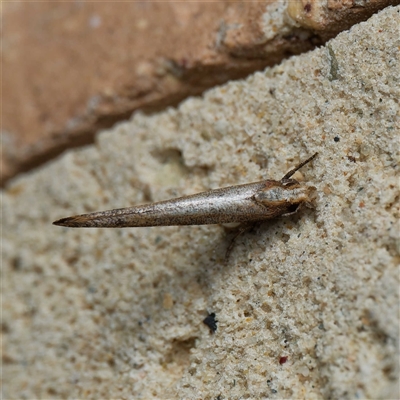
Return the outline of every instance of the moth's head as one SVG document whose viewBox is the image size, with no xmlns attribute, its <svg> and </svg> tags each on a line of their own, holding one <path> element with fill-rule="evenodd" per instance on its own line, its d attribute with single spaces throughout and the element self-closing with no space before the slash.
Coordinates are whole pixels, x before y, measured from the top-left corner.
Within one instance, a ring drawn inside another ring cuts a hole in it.
<svg viewBox="0 0 400 400">
<path fill-rule="evenodd" d="M 314 189 L 314 188 L 301 183 L 294 179 L 285 179 L 280 181 L 274 181 L 265 187 L 265 189 L 257 193 L 254 197 L 256 201 L 261 203 L 267 207 L 282 209 L 286 209 L 286 213 L 296 212 L 300 205 L 311 202 L 311 198 L 310 196 Z"/>
</svg>

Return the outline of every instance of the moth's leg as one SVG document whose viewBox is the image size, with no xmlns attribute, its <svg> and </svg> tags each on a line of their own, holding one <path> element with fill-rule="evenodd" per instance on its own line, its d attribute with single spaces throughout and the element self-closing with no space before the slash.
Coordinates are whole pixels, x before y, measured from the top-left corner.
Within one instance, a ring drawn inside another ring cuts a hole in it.
<svg viewBox="0 0 400 400">
<path fill-rule="evenodd" d="M 307 201 L 304 203 L 307 208 L 315 210 L 313 209 L 315 209 L 315 205 L 310 201 Z"/>
<path fill-rule="evenodd" d="M 311 200 L 309 201 L 305 201 L 301 203 L 297 204 L 297 208 L 293 210 L 281 215 L 282 216 L 284 217 L 292 215 L 298 213 L 298 212 L 301 208 L 306 207 L 310 209 L 315 209 L 315 206 Z"/>
<path fill-rule="evenodd" d="M 238 237 L 242 234 L 248 231 L 258 224 L 256 221 L 256 223 L 252 222 L 247 222 L 249 223 L 243 223 L 241 224 L 236 228 L 237 230 L 228 247 L 226 251 L 225 259 L 227 260 L 228 259 L 233 248 L 235 242 Z"/>
<path fill-rule="evenodd" d="M 296 208 L 292 211 L 290 211 L 281 215 L 283 217 L 284 217 L 296 214 L 300 209 L 302 207 L 303 203 L 299 203 Z"/>
</svg>

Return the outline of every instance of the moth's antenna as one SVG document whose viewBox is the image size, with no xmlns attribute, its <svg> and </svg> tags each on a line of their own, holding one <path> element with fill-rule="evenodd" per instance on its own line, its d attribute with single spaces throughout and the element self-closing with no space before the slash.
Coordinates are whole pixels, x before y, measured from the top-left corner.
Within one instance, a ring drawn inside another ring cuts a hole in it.
<svg viewBox="0 0 400 400">
<path fill-rule="evenodd" d="M 318 154 L 318 152 L 317 152 L 306 160 L 301 163 L 297 166 L 284 175 L 285 176 L 281 179 L 284 180 L 290 178 L 293 174 L 305 165 L 314 159 Z"/>
</svg>

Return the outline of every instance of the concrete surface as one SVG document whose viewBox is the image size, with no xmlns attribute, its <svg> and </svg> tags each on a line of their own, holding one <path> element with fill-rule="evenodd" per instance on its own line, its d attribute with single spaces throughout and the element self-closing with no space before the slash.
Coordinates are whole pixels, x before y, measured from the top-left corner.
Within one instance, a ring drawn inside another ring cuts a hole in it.
<svg viewBox="0 0 400 400">
<path fill-rule="evenodd" d="M 3 193 L 2 238 L 2 281 L 3 399 L 45 398 L 200 399 L 276 398 L 309 399 L 398 398 L 399 278 L 399 88 L 400 7 L 388 8 L 312 52 L 292 58 L 274 68 L 211 90 L 199 99 L 188 99 L 180 107 L 149 117 L 137 113 L 131 120 L 99 135 L 95 145 L 69 153 L 31 173 L 13 180 Z M 280 178 L 289 168 L 317 150 L 320 155 L 298 178 L 317 188 L 314 208 L 301 210 L 297 215 L 262 224 L 238 239 L 228 260 L 224 254 L 233 234 L 218 226 L 170 227 L 126 229 L 70 229 L 51 226 L 52 220 L 78 213 L 127 206 L 265 178 Z M 201 322 L 210 313 L 216 313 L 217 329 L 214 334 Z"/>
</svg>

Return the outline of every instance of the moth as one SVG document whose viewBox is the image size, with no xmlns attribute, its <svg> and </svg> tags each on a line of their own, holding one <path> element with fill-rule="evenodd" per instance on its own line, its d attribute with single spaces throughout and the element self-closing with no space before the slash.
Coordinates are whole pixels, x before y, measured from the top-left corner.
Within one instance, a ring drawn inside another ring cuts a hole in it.
<svg viewBox="0 0 400 400">
<path fill-rule="evenodd" d="M 105 227 L 110 228 L 133 227 L 191 225 L 237 223 L 243 223 L 247 224 L 265 221 L 276 217 L 289 215 L 295 213 L 304 204 L 310 202 L 310 187 L 291 178 L 294 173 L 315 158 L 317 153 L 310 157 L 285 174 L 281 180 L 268 180 L 216 189 L 203 192 L 196 194 L 158 202 L 130 207 L 73 216 L 57 220 L 52 224 L 67 227 Z"/>
</svg>

